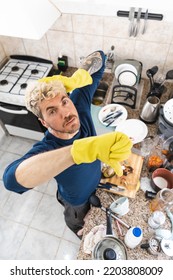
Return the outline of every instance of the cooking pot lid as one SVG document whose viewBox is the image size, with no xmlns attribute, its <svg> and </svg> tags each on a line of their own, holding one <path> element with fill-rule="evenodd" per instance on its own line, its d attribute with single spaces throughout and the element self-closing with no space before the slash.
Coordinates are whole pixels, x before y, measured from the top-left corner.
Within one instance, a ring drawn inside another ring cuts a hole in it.
<svg viewBox="0 0 173 280">
<path fill-rule="evenodd" d="M 105 237 L 105 238 L 99 241 L 94 249 L 94 258 L 98 260 L 126 260 L 127 258 L 127 254 L 125 246 L 122 242 L 122 241 L 114 237 Z"/>
<path fill-rule="evenodd" d="M 171 99 L 169 99 L 165 104 L 163 108 L 163 112 L 165 120 L 172 125 L 173 125 L 173 98 Z"/>
</svg>

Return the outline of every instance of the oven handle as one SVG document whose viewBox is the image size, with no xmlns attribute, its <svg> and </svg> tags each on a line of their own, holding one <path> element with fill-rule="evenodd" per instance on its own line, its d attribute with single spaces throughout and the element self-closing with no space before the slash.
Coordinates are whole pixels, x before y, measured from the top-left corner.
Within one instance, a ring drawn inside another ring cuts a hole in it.
<svg viewBox="0 0 173 280">
<path fill-rule="evenodd" d="M 28 111 L 26 110 L 21 109 L 23 110 L 11 110 L 0 106 L 0 111 L 2 111 L 13 114 L 17 114 L 24 115 L 28 114 Z"/>
</svg>

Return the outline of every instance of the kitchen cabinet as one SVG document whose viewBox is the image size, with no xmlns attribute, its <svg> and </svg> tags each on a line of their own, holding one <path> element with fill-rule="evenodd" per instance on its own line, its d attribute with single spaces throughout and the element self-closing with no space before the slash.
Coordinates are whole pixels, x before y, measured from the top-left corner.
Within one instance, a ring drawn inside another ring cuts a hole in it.
<svg viewBox="0 0 173 280">
<path fill-rule="evenodd" d="M 164 20 L 171 21 L 173 21 L 172 15 L 173 11 L 171 0 L 160 1 L 142 0 L 124 0 L 120 1 L 110 0 L 93 0 L 92 2 L 89 0 L 52 0 L 53 3 L 59 8 L 62 13 L 83 14 L 93 15 L 112 16 L 116 16 L 118 10 L 122 10 L 129 11 L 129 8 L 133 6 L 137 8 L 142 7 L 144 11 L 148 8 L 150 13 L 154 13 L 163 14 L 164 16 Z"/>
</svg>

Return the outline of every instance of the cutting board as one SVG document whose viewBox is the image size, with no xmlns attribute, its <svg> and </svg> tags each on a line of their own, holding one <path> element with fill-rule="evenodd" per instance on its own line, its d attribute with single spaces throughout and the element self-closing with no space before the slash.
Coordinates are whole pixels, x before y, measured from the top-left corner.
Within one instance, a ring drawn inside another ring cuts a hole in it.
<svg viewBox="0 0 173 280">
<path fill-rule="evenodd" d="M 122 163 L 122 167 L 124 168 L 124 174 L 123 176 L 119 177 L 115 175 L 113 177 L 109 178 L 101 179 L 102 184 L 103 183 L 110 182 L 110 183 L 125 187 L 125 190 L 120 192 L 116 190 L 113 189 L 113 188 L 109 190 L 105 189 L 106 191 L 123 196 L 129 197 L 131 198 L 135 198 L 136 193 L 138 190 L 140 186 L 140 178 L 143 162 L 143 157 L 134 153 L 132 153 L 128 159 Z M 130 173 L 128 173 L 129 168 L 130 169 L 132 169 Z M 126 173 L 128 174 L 125 175 L 125 172 Z"/>
</svg>

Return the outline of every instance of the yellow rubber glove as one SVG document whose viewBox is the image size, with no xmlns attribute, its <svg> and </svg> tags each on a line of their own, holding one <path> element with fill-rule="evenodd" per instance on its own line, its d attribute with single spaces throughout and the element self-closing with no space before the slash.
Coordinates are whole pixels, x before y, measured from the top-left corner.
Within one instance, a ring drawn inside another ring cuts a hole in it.
<svg viewBox="0 0 173 280">
<path fill-rule="evenodd" d="M 113 132 L 97 136 L 88 137 L 83 139 L 75 140 L 73 143 L 71 150 L 71 154 L 75 163 L 77 164 L 93 162 L 97 159 L 105 163 L 113 168 L 118 176 L 123 176 L 123 171 L 120 162 L 124 160 L 128 159 L 131 153 L 132 143 L 128 136 L 123 133 L 119 132 Z"/>
<path fill-rule="evenodd" d="M 91 76 L 90 75 L 86 70 L 82 69 L 78 69 L 78 70 L 74 72 L 74 74 L 70 77 L 68 77 L 60 75 L 56 75 L 49 77 L 45 77 L 41 79 L 39 79 L 39 82 L 44 82 L 48 83 L 52 81 L 58 80 L 61 81 L 66 89 L 67 93 L 68 93 L 77 88 L 80 88 L 90 84 L 92 84 L 93 81 Z"/>
</svg>

